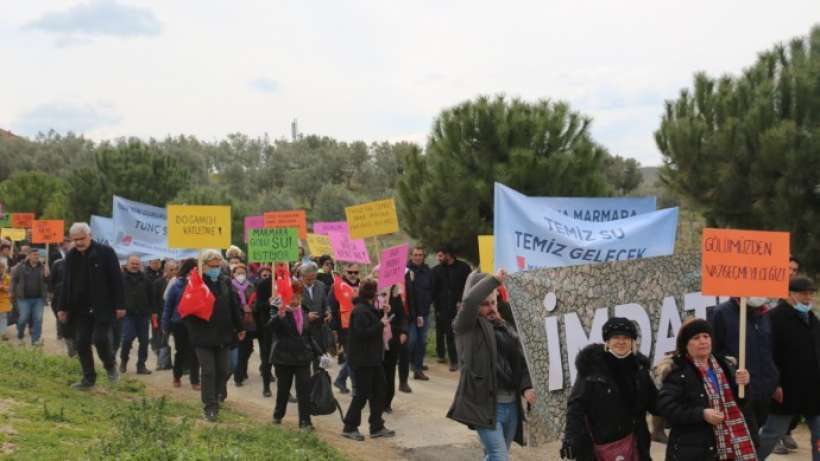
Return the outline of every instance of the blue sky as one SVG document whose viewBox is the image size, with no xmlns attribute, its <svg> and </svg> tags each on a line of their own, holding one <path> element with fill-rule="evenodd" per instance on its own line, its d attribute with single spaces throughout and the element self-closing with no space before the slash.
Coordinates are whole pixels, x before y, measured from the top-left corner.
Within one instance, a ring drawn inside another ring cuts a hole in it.
<svg viewBox="0 0 820 461">
<path fill-rule="evenodd" d="M 443 109 L 481 94 L 503 93 L 529 100 L 544 98 L 567 100 L 576 109 L 593 117 L 592 136 L 614 153 L 635 158 L 645 165 L 658 165 L 661 159 L 653 140 L 664 102 L 690 83 L 694 72 L 703 70 L 713 75 L 741 72 L 764 48 L 806 33 L 820 17 L 820 1 L 792 0 L 786 8 L 770 1 L 746 0 L 666 2 L 654 0 L 428 1 L 349 1 L 83 0 L 26 0 L 4 10 L 0 20 L 0 52 L 4 58 L 3 84 L 0 88 L 0 126 L 28 136 L 50 129 L 80 132 L 96 140 L 122 136 L 158 137 L 188 133 L 210 141 L 238 131 L 254 136 L 288 137 L 291 119 L 298 118 L 301 131 L 332 136 L 345 140 L 424 142 L 434 117 Z"/>
</svg>

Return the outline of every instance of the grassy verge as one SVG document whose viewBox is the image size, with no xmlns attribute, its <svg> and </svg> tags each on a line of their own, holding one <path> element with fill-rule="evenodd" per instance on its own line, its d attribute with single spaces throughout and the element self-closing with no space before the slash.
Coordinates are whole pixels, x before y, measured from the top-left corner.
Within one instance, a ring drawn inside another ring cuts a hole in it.
<svg viewBox="0 0 820 461">
<path fill-rule="evenodd" d="M 116 385 L 108 384 L 104 375 L 99 378 L 97 388 L 89 393 L 69 389 L 69 384 L 80 377 L 78 361 L 46 354 L 40 351 L 0 344 L 0 459 L 21 460 L 229 460 L 343 460 L 343 456 L 317 439 L 313 434 L 302 434 L 256 422 L 228 408 L 220 412 L 220 423 L 212 424 L 202 421 L 200 406 L 164 399 L 154 399 L 147 396 L 143 384 L 126 378 Z"/>
</svg>

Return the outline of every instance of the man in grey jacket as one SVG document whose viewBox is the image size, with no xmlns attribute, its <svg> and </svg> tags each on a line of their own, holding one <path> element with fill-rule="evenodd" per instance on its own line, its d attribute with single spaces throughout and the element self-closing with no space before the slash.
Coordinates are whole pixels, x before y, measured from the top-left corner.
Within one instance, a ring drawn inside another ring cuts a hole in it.
<svg viewBox="0 0 820 461">
<path fill-rule="evenodd" d="M 311 335 L 323 353 L 327 350 L 326 337 L 326 330 L 329 334 L 329 328 L 327 325 L 330 321 L 331 316 L 328 301 L 328 289 L 323 282 L 317 280 L 318 271 L 318 267 L 313 261 L 300 265 L 300 272 L 304 288 L 302 299 L 303 305 L 307 307 L 309 312 L 310 331 Z M 320 357 L 314 357 L 313 364 L 313 373 L 319 369 Z"/>
<path fill-rule="evenodd" d="M 30 251 L 25 261 L 21 262 L 14 270 L 12 276 L 12 297 L 16 302 L 19 313 L 17 325 L 17 338 L 22 346 L 24 339 L 25 326 L 31 321 L 31 345 L 42 345 L 41 334 L 44 307 L 48 292 L 48 286 L 47 282 L 49 275 L 48 267 L 40 261 L 39 251 L 35 250 Z"/>
</svg>

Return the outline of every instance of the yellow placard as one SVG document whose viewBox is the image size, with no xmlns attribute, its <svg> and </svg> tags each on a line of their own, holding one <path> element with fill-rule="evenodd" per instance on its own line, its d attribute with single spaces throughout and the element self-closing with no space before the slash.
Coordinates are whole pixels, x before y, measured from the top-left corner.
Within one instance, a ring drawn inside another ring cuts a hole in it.
<svg viewBox="0 0 820 461">
<path fill-rule="evenodd" d="M 22 241 L 26 239 L 26 229 L 12 228 L 3 228 L 0 231 L 0 236 L 5 239 L 8 239 L 12 241 Z"/>
<path fill-rule="evenodd" d="M 399 231 L 399 226 L 395 203 L 394 199 L 385 199 L 345 208 L 345 212 L 350 232 L 351 239 L 359 239 L 395 233 Z"/>
<path fill-rule="evenodd" d="M 480 270 L 484 273 L 491 274 L 495 272 L 494 263 L 494 235 L 478 235 L 478 241 L 480 264 Z"/>
<path fill-rule="evenodd" d="M 225 249 L 231 245 L 231 210 L 229 206 L 203 206 L 167 205 L 168 243 L 168 248 L 218 248 Z"/>
<path fill-rule="evenodd" d="M 333 255 L 330 239 L 327 235 L 311 234 L 307 234 L 307 242 L 309 250 L 311 256 L 318 257 L 325 255 Z"/>
</svg>

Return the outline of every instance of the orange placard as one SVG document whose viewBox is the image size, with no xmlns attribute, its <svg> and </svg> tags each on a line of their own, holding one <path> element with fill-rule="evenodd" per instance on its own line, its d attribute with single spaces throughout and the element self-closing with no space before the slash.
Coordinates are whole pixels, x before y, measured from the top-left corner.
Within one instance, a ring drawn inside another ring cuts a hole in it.
<svg viewBox="0 0 820 461">
<path fill-rule="evenodd" d="M 307 237 L 307 233 L 306 214 L 305 210 L 292 210 L 288 211 L 276 211 L 264 213 L 264 228 L 297 228 L 299 233 L 299 238 L 304 241 Z"/>
<path fill-rule="evenodd" d="M 64 220 L 34 220 L 32 223 L 32 243 L 41 244 L 62 243 L 64 240 Z"/>
<path fill-rule="evenodd" d="M 16 228 L 32 228 L 32 223 L 35 217 L 35 213 L 11 213 L 11 227 Z"/>
<path fill-rule="evenodd" d="M 702 293 L 706 295 L 747 297 L 754 296 L 777 298 L 788 297 L 790 241 L 790 235 L 786 232 L 773 232 L 707 228 L 703 230 L 702 251 Z"/>
</svg>

